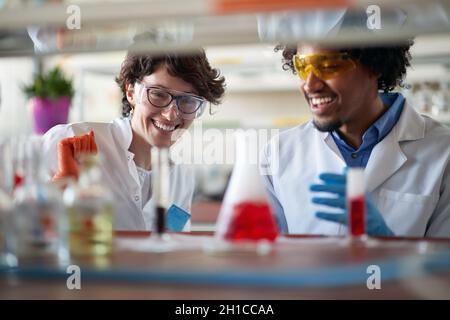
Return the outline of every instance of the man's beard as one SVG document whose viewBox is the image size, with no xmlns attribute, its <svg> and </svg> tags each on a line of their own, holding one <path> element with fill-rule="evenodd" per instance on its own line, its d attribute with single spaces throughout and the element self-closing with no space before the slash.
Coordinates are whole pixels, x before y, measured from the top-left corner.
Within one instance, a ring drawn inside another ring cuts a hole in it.
<svg viewBox="0 0 450 320">
<path fill-rule="evenodd" d="M 330 132 L 338 130 L 342 125 L 342 122 L 339 120 L 334 121 L 336 122 L 328 123 L 324 123 L 322 124 L 313 119 L 313 123 L 316 128 L 320 131 L 323 132 Z"/>
</svg>

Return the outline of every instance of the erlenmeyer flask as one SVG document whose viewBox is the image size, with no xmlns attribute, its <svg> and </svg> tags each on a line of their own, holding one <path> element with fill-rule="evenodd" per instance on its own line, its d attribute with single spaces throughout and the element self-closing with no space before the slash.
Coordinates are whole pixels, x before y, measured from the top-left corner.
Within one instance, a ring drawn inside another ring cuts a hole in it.
<svg viewBox="0 0 450 320">
<path fill-rule="evenodd" d="M 216 237 L 223 240 L 232 241 L 255 241 L 264 240 L 273 241 L 277 238 L 278 230 L 267 196 L 266 191 L 262 183 L 258 165 L 258 149 L 256 131 L 254 132 L 237 132 L 235 136 L 236 148 L 236 160 L 229 184 L 227 188 L 217 223 Z"/>
</svg>

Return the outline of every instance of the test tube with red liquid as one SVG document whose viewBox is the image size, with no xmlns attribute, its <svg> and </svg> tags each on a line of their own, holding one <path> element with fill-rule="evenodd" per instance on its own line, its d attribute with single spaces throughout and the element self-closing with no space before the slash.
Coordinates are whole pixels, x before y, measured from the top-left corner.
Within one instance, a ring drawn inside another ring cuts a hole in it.
<svg viewBox="0 0 450 320">
<path fill-rule="evenodd" d="M 360 237 L 366 233 L 366 218 L 365 183 L 364 172 L 363 168 L 350 168 L 347 173 L 347 203 L 349 223 L 349 229 L 351 237 Z"/>
</svg>

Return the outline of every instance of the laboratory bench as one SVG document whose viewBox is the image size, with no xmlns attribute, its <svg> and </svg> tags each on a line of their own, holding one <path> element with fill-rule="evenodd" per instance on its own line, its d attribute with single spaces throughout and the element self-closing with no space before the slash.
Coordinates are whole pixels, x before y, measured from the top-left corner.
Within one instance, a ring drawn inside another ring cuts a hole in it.
<svg viewBox="0 0 450 320">
<path fill-rule="evenodd" d="M 169 300 L 188 299 L 336 299 L 450 299 L 450 239 L 396 238 L 371 238 L 361 241 L 347 238 L 304 235 L 281 236 L 271 247 L 267 243 L 224 247 L 216 243 L 212 232 L 198 232 L 170 234 L 170 243 L 175 243 L 170 252 L 155 252 L 154 239 L 148 232 L 117 231 L 115 235 L 112 255 L 96 257 L 74 257 L 68 264 L 80 266 L 80 289 L 69 290 L 67 284 L 71 272 L 67 272 L 67 264 L 58 266 L 49 260 L 33 259 L 24 260 L 19 267 L 0 269 L 0 299 L 165 299 Z"/>
</svg>

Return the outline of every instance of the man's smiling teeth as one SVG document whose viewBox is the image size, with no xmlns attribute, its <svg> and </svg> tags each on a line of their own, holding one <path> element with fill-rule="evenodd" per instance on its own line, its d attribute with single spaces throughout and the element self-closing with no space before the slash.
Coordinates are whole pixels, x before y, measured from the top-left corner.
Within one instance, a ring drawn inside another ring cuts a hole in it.
<svg viewBox="0 0 450 320">
<path fill-rule="evenodd" d="M 331 97 L 322 97 L 320 98 L 310 98 L 310 100 L 313 105 L 317 105 L 329 103 L 335 99 Z"/>
<path fill-rule="evenodd" d="M 176 127 L 177 126 L 172 126 L 164 124 L 155 120 L 153 120 L 153 122 L 157 128 L 158 128 L 164 131 L 169 131 L 167 132 L 173 131 Z"/>
</svg>

